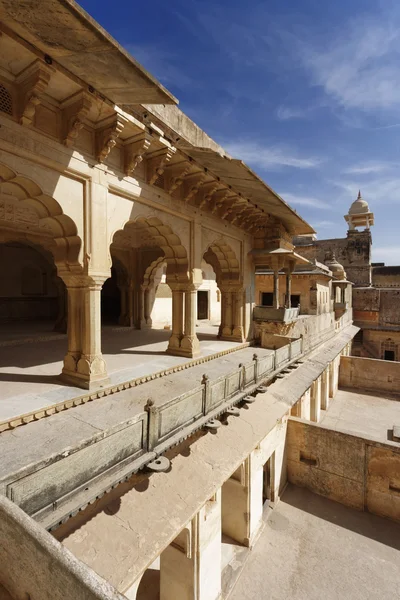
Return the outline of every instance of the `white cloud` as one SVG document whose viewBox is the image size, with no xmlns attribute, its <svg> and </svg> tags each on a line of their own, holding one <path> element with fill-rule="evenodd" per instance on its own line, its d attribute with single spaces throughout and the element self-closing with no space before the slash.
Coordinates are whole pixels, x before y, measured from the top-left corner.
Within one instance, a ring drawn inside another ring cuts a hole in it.
<svg viewBox="0 0 400 600">
<path fill-rule="evenodd" d="M 302 119 L 307 117 L 309 111 L 305 109 L 296 108 L 292 108 L 282 105 L 278 107 L 276 114 L 278 119 L 282 121 L 293 119 Z"/>
<path fill-rule="evenodd" d="M 284 193 L 280 196 L 291 205 L 291 204 L 323 210 L 331 210 L 333 209 L 332 205 L 319 199 L 312 196 L 301 196 L 290 193 Z M 325 221 L 325 225 L 326 224 L 331 222 Z"/>
<path fill-rule="evenodd" d="M 290 167 L 302 169 L 308 169 L 317 167 L 322 161 L 320 158 L 301 156 L 291 149 L 283 146 L 270 146 L 250 141 L 238 141 L 227 142 L 222 144 L 226 150 L 232 157 L 237 158 L 251 165 L 268 170 L 276 170 L 285 167 Z"/>
<path fill-rule="evenodd" d="M 395 18 L 390 20 L 382 16 L 374 18 L 359 17 L 340 33 L 335 32 L 331 42 L 325 43 L 319 48 L 300 42 L 300 54 L 303 63 L 311 73 L 314 83 L 323 87 L 326 93 L 347 109 L 360 109 L 367 111 L 378 109 L 400 109 L 400 71 L 399 67 L 400 51 L 400 27 Z"/>
<path fill-rule="evenodd" d="M 392 265 L 400 265 L 400 246 L 375 247 L 373 245 L 372 250 L 372 262 L 382 262 L 389 263 Z"/>
<path fill-rule="evenodd" d="M 346 174 L 369 175 L 367 174 L 379 173 L 387 170 L 393 166 L 389 163 L 381 162 L 383 163 L 375 162 L 366 162 L 368 163 L 355 165 L 347 168 L 343 171 Z"/>
<path fill-rule="evenodd" d="M 374 212 L 374 206 L 381 204 L 400 203 L 400 177 L 378 177 L 374 179 L 363 182 L 361 189 L 362 196 L 369 204 L 371 212 Z M 348 206 L 356 199 L 360 185 L 360 181 L 347 181 L 339 178 L 331 183 L 345 191 L 345 198 L 348 198 Z"/>
<path fill-rule="evenodd" d="M 330 227 L 335 225 L 336 224 L 332 221 L 326 220 L 321 220 L 323 221 L 314 222 L 313 225 L 315 229 L 321 228 L 325 228 Z"/>
</svg>

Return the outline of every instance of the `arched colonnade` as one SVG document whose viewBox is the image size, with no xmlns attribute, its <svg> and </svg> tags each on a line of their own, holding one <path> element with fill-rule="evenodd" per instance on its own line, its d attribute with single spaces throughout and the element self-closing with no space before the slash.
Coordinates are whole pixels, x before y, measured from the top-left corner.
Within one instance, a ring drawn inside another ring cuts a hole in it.
<svg viewBox="0 0 400 600">
<path fill-rule="evenodd" d="M 9 167 L 0 164 L 0 244 L 17 244 L 29 246 L 42 254 L 49 264 L 53 261 L 52 270 L 58 292 L 58 327 L 66 329 L 63 320 L 67 319 L 68 347 L 62 372 L 64 379 L 75 385 L 86 388 L 107 383 L 107 368 L 101 352 L 101 290 L 111 274 L 119 291 L 119 325 L 140 329 L 152 326 L 151 302 L 154 297 L 154 282 L 162 267 L 165 271 L 165 281 L 171 292 L 172 302 L 171 334 L 167 350 L 170 354 L 194 358 L 200 354 L 200 346 L 196 333 L 197 311 L 197 291 L 202 282 L 198 276 L 193 277 L 193 271 L 201 272 L 201 264 L 195 266 L 188 250 L 170 225 L 163 221 L 163 214 L 153 209 L 145 214 L 126 220 L 113 234 L 111 240 L 104 240 L 109 246 L 110 264 L 108 272 L 98 270 L 92 256 L 85 250 L 84 235 L 72 218 L 65 214 L 59 203 L 30 179 L 19 175 Z M 219 338 L 240 341 L 244 340 L 243 321 L 243 278 L 237 256 L 225 239 L 218 237 L 207 247 L 201 258 L 213 268 L 221 297 L 221 323 L 219 329 Z"/>
</svg>

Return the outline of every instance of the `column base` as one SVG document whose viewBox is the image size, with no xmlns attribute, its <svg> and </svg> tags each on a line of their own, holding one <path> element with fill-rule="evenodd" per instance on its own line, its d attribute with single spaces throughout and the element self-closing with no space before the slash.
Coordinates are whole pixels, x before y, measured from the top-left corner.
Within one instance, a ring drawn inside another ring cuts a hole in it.
<svg viewBox="0 0 400 600">
<path fill-rule="evenodd" d="M 168 348 L 166 351 L 167 354 L 175 356 L 180 356 L 188 358 L 197 358 L 202 355 L 201 354 L 200 349 L 196 351 L 190 349 L 180 348 Z"/>
<path fill-rule="evenodd" d="M 87 389 L 92 389 L 107 386 L 110 382 L 106 369 L 106 365 L 102 356 L 88 356 L 82 355 L 79 357 L 71 354 L 67 354 L 64 360 L 64 366 L 60 375 L 61 380 L 80 388 Z"/>
<path fill-rule="evenodd" d="M 63 369 L 61 374 L 59 375 L 59 379 L 63 382 L 75 387 L 78 387 L 83 389 L 90 390 L 101 388 L 106 386 L 110 384 L 110 380 L 107 375 L 99 376 L 95 376 L 88 379 L 87 376 L 76 372 L 72 372 L 65 369 Z"/>
</svg>

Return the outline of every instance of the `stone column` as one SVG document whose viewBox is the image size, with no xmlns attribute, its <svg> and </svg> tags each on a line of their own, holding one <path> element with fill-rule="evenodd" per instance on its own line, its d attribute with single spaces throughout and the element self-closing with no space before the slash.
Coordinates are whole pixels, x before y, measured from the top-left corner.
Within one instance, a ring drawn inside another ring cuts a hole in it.
<svg viewBox="0 0 400 600">
<path fill-rule="evenodd" d="M 222 486 L 221 506 L 222 510 L 222 533 L 228 536 L 244 546 L 251 547 L 262 523 L 263 503 L 263 467 L 257 450 L 252 452 L 239 468 Z"/>
<path fill-rule="evenodd" d="M 68 293 L 68 351 L 64 361 L 62 376 L 72 384 L 87 389 L 104 386 L 109 382 L 106 369 L 106 365 L 101 352 L 101 309 L 100 304 L 101 288 L 107 277 L 97 277 L 84 276 L 68 278 L 66 282 Z"/>
<path fill-rule="evenodd" d="M 321 378 L 321 409 L 324 410 L 328 410 L 329 406 L 329 368 L 328 368 L 323 371 Z"/>
<path fill-rule="evenodd" d="M 197 286 L 192 285 L 185 289 L 185 324 L 184 335 L 181 341 L 181 355 L 192 358 L 200 355 L 200 345 L 196 333 L 197 311 Z"/>
<path fill-rule="evenodd" d="M 231 290 L 226 289 L 221 291 L 222 295 L 224 298 L 224 320 L 222 330 L 222 338 L 226 337 L 230 339 L 232 335 L 233 313 L 233 295 Z"/>
<path fill-rule="evenodd" d="M 314 381 L 311 387 L 311 401 L 310 420 L 317 423 L 320 421 L 321 407 L 321 377 Z"/>
<path fill-rule="evenodd" d="M 286 306 L 287 308 L 291 308 L 291 293 L 292 275 L 292 271 L 288 268 L 286 275 Z"/>
<path fill-rule="evenodd" d="M 163 551 L 160 557 L 160 600 L 218 600 L 221 596 L 221 490 L 216 495 L 206 503 L 192 520 L 188 527 Z"/>
<path fill-rule="evenodd" d="M 234 321 L 234 325 L 232 333 L 232 337 L 236 340 L 242 342 L 244 341 L 243 324 L 243 290 L 241 289 L 233 293 L 234 301 L 235 299 Z"/>
<path fill-rule="evenodd" d="M 179 285 L 173 284 L 169 284 L 172 291 L 172 330 L 167 351 L 170 354 L 180 354 L 180 346 L 183 335 L 183 319 L 184 315 L 183 304 L 184 296 L 183 291 Z"/>
<path fill-rule="evenodd" d="M 147 328 L 151 328 L 152 322 L 151 318 L 150 299 L 150 289 L 148 286 L 143 288 L 143 312 L 144 320 L 143 318 L 142 329 L 143 327 Z"/>
<path fill-rule="evenodd" d="M 279 309 L 279 270 L 274 269 L 273 276 L 273 308 L 278 309 Z"/>
</svg>

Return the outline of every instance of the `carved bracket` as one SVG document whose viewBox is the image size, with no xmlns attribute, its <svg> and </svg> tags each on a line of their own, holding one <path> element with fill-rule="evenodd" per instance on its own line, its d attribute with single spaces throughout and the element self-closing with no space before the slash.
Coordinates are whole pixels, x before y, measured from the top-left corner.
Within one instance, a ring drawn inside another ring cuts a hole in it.
<svg viewBox="0 0 400 600">
<path fill-rule="evenodd" d="M 125 125 L 128 121 L 126 118 L 119 114 L 115 114 L 112 123 L 96 132 L 97 157 L 98 163 L 103 163 L 107 158 L 113 147 L 114 148 L 121 133 Z"/>
<path fill-rule="evenodd" d="M 199 204 L 199 208 L 201 209 L 209 203 L 210 203 L 214 195 L 217 191 L 220 185 L 220 184 L 217 180 L 205 183 L 202 187 L 202 196 Z"/>
<path fill-rule="evenodd" d="M 145 131 L 137 136 L 125 146 L 125 173 L 127 176 L 131 176 L 137 167 L 143 160 L 145 154 L 149 148 L 153 140 L 152 136 Z"/>
<path fill-rule="evenodd" d="M 65 136 L 63 142 L 67 147 L 72 147 L 74 144 L 84 126 L 83 118 L 84 120 L 86 118 L 92 106 L 92 99 L 86 94 L 83 91 L 78 99 L 74 102 L 65 107 L 63 111 L 63 116 L 65 124 Z"/>
<path fill-rule="evenodd" d="M 225 201 L 229 196 L 231 194 L 231 190 L 227 188 L 218 191 L 214 194 L 212 199 L 213 203 L 213 205 L 211 209 L 211 213 L 214 214 L 216 213 L 218 209 L 222 207 Z"/>
<path fill-rule="evenodd" d="M 189 174 L 193 167 L 193 160 L 189 158 L 188 159 L 178 163 L 168 166 L 167 173 L 168 175 L 166 191 L 171 195 L 177 188 L 181 186 L 185 179 Z"/>
<path fill-rule="evenodd" d="M 185 182 L 184 199 L 185 203 L 189 203 L 191 199 L 195 197 L 201 187 L 204 183 L 207 177 L 207 172 L 201 172 L 199 173 L 195 173 L 186 177 Z"/>
<path fill-rule="evenodd" d="M 162 176 L 167 165 L 177 150 L 173 147 L 166 147 L 151 154 L 147 160 L 147 178 L 150 185 L 154 184 L 159 176 Z"/>
<path fill-rule="evenodd" d="M 21 125 L 28 126 L 32 125 L 37 107 L 41 101 L 41 96 L 46 89 L 48 85 L 52 72 L 48 66 L 37 60 L 24 72 L 21 81 L 18 77 L 17 83 L 20 83 L 20 115 L 19 122 Z"/>
</svg>

